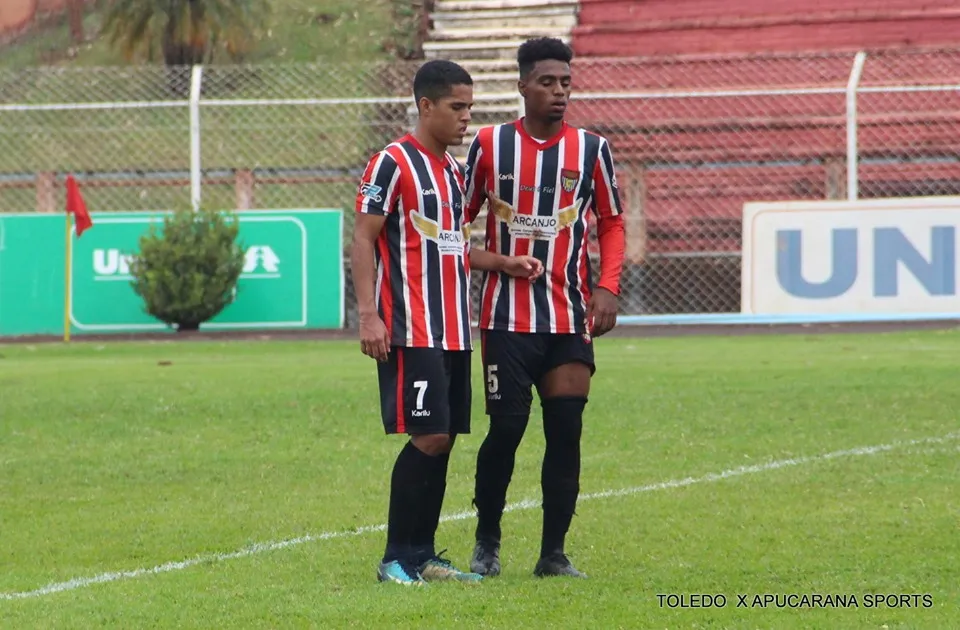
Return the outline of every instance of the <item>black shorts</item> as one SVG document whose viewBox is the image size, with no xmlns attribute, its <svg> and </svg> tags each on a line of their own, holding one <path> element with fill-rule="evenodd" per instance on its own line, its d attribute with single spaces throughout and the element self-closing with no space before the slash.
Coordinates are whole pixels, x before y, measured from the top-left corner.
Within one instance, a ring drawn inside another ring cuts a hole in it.
<svg viewBox="0 0 960 630">
<path fill-rule="evenodd" d="M 525 333 L 493 330 L 482 330 L 481 335 L 486 414 L 525 415 L 530 413 L 532 398 L 532 387 L 539 384 L 542 378 L 551 370 L 564 364 L 577 362 L 586 364 L 593 375 L 596 371 L 593 345 L 589 338 L 581 334 Z"/>
<path fill-rule="evenodd" d="M 382 419 L 386 434 L 406 433 L 411 435 L 424 434 L 469 434 L 471 421 L 471 351 L 450 351 L 437 348 L 415 348 L 395 346 L 391 348 L 388 361 L 378 365 Z"/>
</svg>

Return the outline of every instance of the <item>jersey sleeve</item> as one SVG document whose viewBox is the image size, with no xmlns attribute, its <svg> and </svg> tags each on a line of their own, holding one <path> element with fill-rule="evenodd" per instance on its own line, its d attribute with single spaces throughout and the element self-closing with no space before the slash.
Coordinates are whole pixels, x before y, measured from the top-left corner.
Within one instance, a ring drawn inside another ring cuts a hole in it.
<svg viewBox="0 0 960 630">
<path fill-rule="evenodd" d="M 481 141 L 482 130 L 476 134 L 469 148 L 465 166 L 465 188 L 466 212 L 469 222 L 475 220 L 486 198 L 485 189 L 486 176 L 482 164 L 483 151 Z"/>
<path fill-rule="evenodd" d="M 622 214 L 622 206 L 618 189 L 614 162 L 611 149 L 606 139 L 601 138 L 599 152 L 594 171 L 594 181 L 595 203 L 594 210 L 598 218 L 617 216 Z"/>
<path fill-rule="evenodd" d="M 356 200 L 356 211 L 360 213 L 378 215 L 387 215 L 394 211 L 400 194 L 400 169 L 394 158 L 386 151 L 380 151 L 370 159 L 364 170 L 358 189 Z"/>
</svg>

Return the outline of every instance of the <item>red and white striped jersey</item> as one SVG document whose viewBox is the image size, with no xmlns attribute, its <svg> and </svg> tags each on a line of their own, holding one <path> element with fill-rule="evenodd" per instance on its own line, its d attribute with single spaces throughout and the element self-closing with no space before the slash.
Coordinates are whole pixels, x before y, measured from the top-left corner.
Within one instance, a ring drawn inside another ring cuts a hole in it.
<svg viewBox="0 0 960 630">
<path fill-rule="evenodd" d="M 587 211 L 592 210 L 599 217 L 615 216 L 622 212 L 611 150 L 606 138 L 565 124 L 556 136 L 546 141 L 539 141 L 528 134 L 519 120 L 512 123 L 482 128 L 470 146 L 466 166 L 467 213 L 471 222 L 477 217 L 489 191 L 493 191 L 500 201 L 488 203 L 485 249 L 505 255 L 532 255 L 544 263 L 545 273 L 534 281 L 494 272 L 484 272 L 480 305 L 480 328 L 533 333 L 586 333 L 585 311 L 593 288 L 587 245 Z"/>
<path fill-rule="evenodd" d="M 377 269 L 376 302 L 393 346 L 420 347 L 435 347 L 447 350 L 472 350 L 468 226 L 463 205 L 464 175 L 461 165 L 448 153 L 443 160 L 431 153 L 409 134 L 387 146 L 371 158 L 364 171 L 356 199 L 356 212 L 387 216 L 375 248 Z"/>
</svg>

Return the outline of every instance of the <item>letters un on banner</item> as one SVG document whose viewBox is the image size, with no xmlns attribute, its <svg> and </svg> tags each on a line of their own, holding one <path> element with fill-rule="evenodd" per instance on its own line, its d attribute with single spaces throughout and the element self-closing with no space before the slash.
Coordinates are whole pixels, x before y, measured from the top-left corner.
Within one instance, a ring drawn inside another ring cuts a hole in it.
<svg viewBox="0 0 960 630">
<path fill-rule="evenodd" d="M 928 197 L 853 201 L 745 203 L 743 214 L 743 246 L 741 300 L 742 313 L 759 315 L 838 314 L 960 314 L 957 281 L 958 227 L 960 223 L 960 197 Z"/>
</svg>

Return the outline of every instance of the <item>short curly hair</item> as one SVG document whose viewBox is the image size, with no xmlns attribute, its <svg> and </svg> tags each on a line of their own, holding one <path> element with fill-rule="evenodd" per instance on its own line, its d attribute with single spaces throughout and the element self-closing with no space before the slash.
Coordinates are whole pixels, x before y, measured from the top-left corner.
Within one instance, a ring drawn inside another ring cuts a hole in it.
<svg viewBox="0 0 960 630">
<path fill-rule="evenodd" d="M 519 67 L 519 73 L 521 78 L 528 76 L 538 61 L 551 60 L 561 61 L 569 64 L 573 57 L 573 50 L 560 39 L 548 37 L 527 40 L 518 48 L 517 59 Z"/>
</svg>

